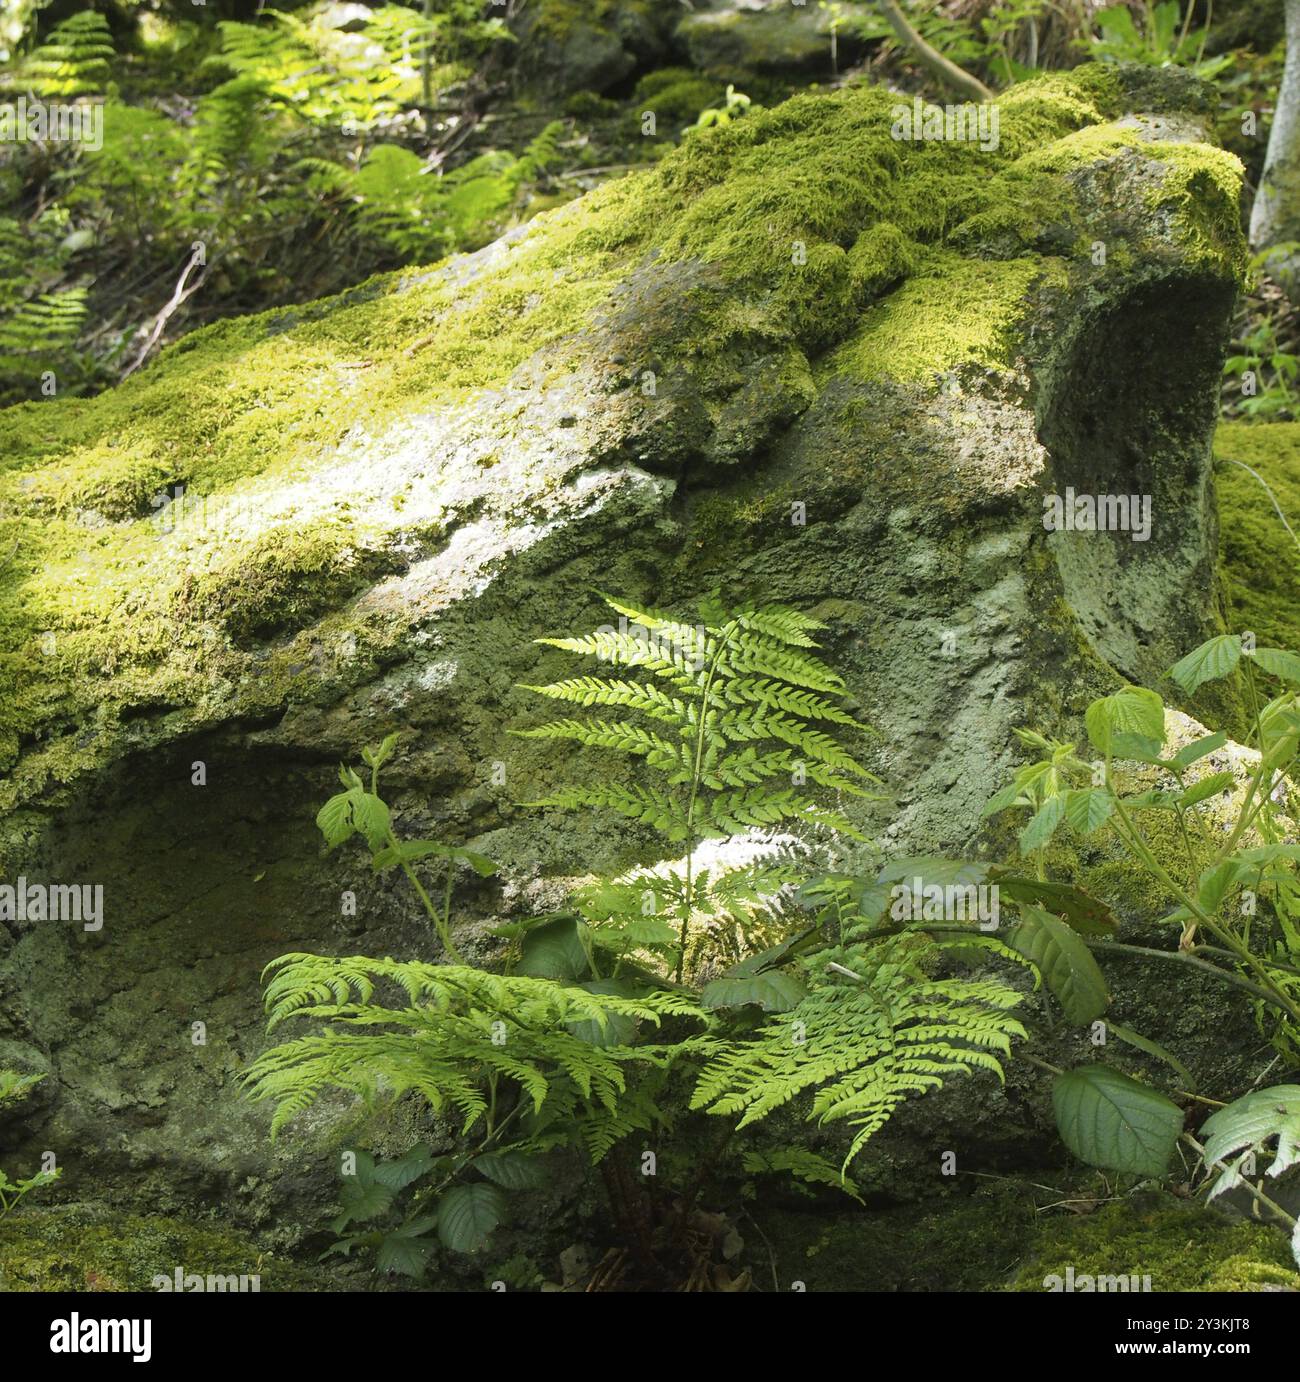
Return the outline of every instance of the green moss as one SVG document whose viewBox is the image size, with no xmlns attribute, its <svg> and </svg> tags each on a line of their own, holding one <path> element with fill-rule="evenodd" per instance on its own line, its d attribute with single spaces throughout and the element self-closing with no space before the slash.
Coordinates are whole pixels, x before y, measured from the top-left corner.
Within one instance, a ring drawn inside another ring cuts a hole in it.
<svg viewBox="0 0 1300 1382">
<path fill-rule="evenodd" d="M 1260 644 L 1300 651 L 1300 557 L 1261 483 L 1235 460 L 1254 469 L 1273 492 L 1294 533 L 1300 533 L 1300 423 L 1253 424 L 1221 423 L 1215 438 L 1216 469 L 1215 476 L 1219 502 L 1221 567 L 1232 629 L 1254 631 Z"/>
<path fill-rule="evenodd" d="M 867 378 L 887 373 L 897 377 L 923 377 L 967 364 L 1007 365 L 1013 342 L 1012 327 L 1022 312 L 1030 287 L 1044 280 L 1063 286 L 1066 271 L 1057 263 L 1031 258 L 1002 261 L 985 261 L 944 256 L 933 258 L 925 273 L 912 278 L 886 300 L 868 311 L 862 329 L 832 358 L 830 369 Z"/>
<path fill-rule="evenodd" d="M 802 96 L 719 129 L 695 133 L 651 171 L 612 183 L 532 221 L 509 241 L 427 272 L 380 276 L 329 302 L 218 324 L 190 336 L 116 389 L 92 400 L 49 399 L 0 412 L 0 773 L 24 761 L 0 791 L 1 808 L 104 759 L 123 716 L 162 707 L 197 723 L 276 707 L 327 638 L 357 642 L 363 663 L 398 646 L 410 629 L 400 607 L 346 608 L 351 593 L 443 539 L 455 500 L 401 457 L 414 423 L 448 429 L 498 410 L 498 446 L 509 448 L 511 418 L 498 393 L 532 360 L 542 385 L 601 370 L 630 315 L 650 325 L 643 348 L 681 366 L 704 405 L 696 418 L 655 425 L 655 444 L 688 452 L 693 438 L 672 430 L 709 425 L 706 410 L 731 396 L 753 359 L 777 361 L 770 378 L 796 411 L 814 396 L 808 357 L 829 355 L 831 369 L 916 378 L 965 363 L 1005 364 L 1011 329 L 1033 283 L 1064 283 L 1065 261 L 1043 257 L 1034 237 L 1072 214 L 1072 193 L 1060 170 L 1095 157 L 1097 140 L 1070 143 L 1119 109 L 1114 75 L 1087 66 L 1001 95 L 1000 148 L 892 139 L 892 94 L 866 86 Z M 1232 163 L 1192 152 L 1171 155 L 1168 200 L 1209 254 L 1227 235 L 1224 208 L 1199 203 L 1228 197 Z M 161 536 L 154 512 L 159 494 L 180 488 L 224 517 Z M 738 455 L 755 439 L 744 429 L 785 425 L 790 416 L 758 404 L 730 414 Z M 563 26 L 581 7 L 554 0 L 545 21 Z M 666 284 L 663 302 L 647 306 L 651 283 Z M 1025 154 L 1064 141 L 1045 161 Z M 280 639 L 251 658 L 245 644 Z"/>
<path fill-rule="evenodd" d="M 1046 1276 L 1064 1276 L 1070 1267 L 1077 1277 L 1150 1277 L 1152 1291 L 1237 1291 L 1258 1289 L 1264 1284 L 1300 1287 L 1300 1273 L 1295 1272 L 1284 1233 L 1262 1224 L 1227 1218 L 1209 1210 L 1164 1195 L 1106 1205 L 1088 1215 L 1062 1215 L 1044 1220 L 1029 1262 L 1022 1268 L 1009 1289 L 1042 1292 Z"/>
<path fill-rule="evenodd" d="M 666 68 L 648 74 L 638 82 L 632 101 L 636 119 L 645 111 L 653 111 L 658 119 L 672 125 L 693 124 L 703 110 L 721 105 L 725 99 L 725 91 L 722 85 L 689 69 Z"/>
<path fill-rule="evenodd" d="M 200 1223 L 158 1216 L 125 1216 L 78 1206 L 15 1214 L 0 1224 L 0 1291 L 146 1291 L 155 1289 L 155 1276 L 173 1277 L 178 1266 L 187 1274 L 226 1276 L 260 1276 L 261 1291 L 320 1289 L 323 1276 L 258 1248 L 248 1236 L 213 1221 Z"/>
</svg>

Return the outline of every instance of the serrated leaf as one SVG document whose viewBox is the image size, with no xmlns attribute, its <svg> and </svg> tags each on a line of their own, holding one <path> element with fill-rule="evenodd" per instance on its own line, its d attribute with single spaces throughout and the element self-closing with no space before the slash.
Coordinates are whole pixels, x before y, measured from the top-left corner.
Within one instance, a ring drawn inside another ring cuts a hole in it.
<svg viewBox="0 0 1300 1382">
<path fill-rule="evenodd" d="M 1228 770 L 1207 776 L 1195 783 L 1184 792 L 1179 799 L 1180 804 L 1185 808 L 1193 806 L 1231 787 L 1235 782 L 1234 774 Z"/>
<path fill-rule="evenodd" d="M 378 1181 L 358 1175 L 345 1178 L 345 1183 L 339 1194 L 340 1213 L 333 1222 L 332 1227 L 337 1234 L 353 1222 L 363 1222 L 377 1217 L 391 1207 L 394 1197 L 393 1190 Z"/>
<path fill-rule="evenodd" d="M 1253 1091 L 1214 1113 L 1203 1125 L 1204 1158 L 1207 1166 L 1212 1166 L 1237 1152 L 1259 1147 L 1272 1138 L 1278 1138 L 1277 1152 L 1266 1174 L 1277 1176 L 1294 1164 L 1300 1154 L 1300 1085 L 1283 1085 Z"/>
<path fill-rule="evenodd" d="M 427 1146 L 420 1144 L 399 1159 L 374 1164 L 371 1179 L 394 1192 L 400 1191 L 427 1173 L 434 1164 L 434 1155 Z"/>
<path fill-rule="evenodd" d="M 1057 999 L 1068 1021 L 1080 1025 L 1090 1023 L 1105 1011 L 1109 998 L 1106 982 L 1095 960 L 1085 944 L 1070 927 L 1036 907 L 1029 907 L 1007 936 L 1008 944 L 1038 968 L 1050 990 Z"/>
<path fill-rule="evenodd" d="M 700 1002 L 705 1009 L 714 1010 L 755 1004 L 766 1012 L 783 1012 L 792 1010 L 806 995 L 806 988 L 797 978 L 782 971 L 776 970 L 749 976 L 725 976 L 708 983 L 702 991 Z"/>
<path fill-rule="evenodd" d="M 1222 678 L 1232 673 L 1237 666 L 1241 655 L 1241 641 L 1236 635 L 1226 634 L 1211 638 L 1176 663 L 1169 671 L 1170 677 L 1190 695 L 1206 682 Z"/>
<path fill-rule="evenodd" d="M 1217 911 L 1225 897 L 1242 874 L 1243 867 L 1238 857 L 1233 856 L 1203 872 L 1198 882 L 1197 904 L 1206 912 L 1212 915 Z"/>
<path fill-rule="evenodd" d="M 1085 714 L 1085 722 L 1090 741 L 1100 752 L 1114 756 L 1139 756 L 1135 750 L 1142 744 L 1154 745 L 1157 754 L 1164 740 L 1164 707 L 1161 699 L 1154 691 L 1131 686 L 1091 703 Z"/>
<path fill-rule="evenodd" d="M 504 1217 L 506 1208 L 505 1198 L 498 1187 L 489 1183 L 474 1183 L 452 1187 L 443 1195 L 439 1204 L 438 1225 L 439 1238 L 446 1247 L 459 1253 L 473 1253 L 481 1250 Z"/>
<path fill-rule="evenodd" d="M 1226 731 L 1219 731 L 1213 734 L 1198 739 L 1184 746 L 1174 754 L 1170 762 L 1180 768 L 1186 768 L 1211 753 L 1223 747 L 1227 741 Z"/>
<path fill-rule="evenodd" d="M 1070 827 L 1081 834 L 1090 834 L 1104 824 L 1113 812 L 1113 797 L 1102 787 L 1070 790 L 1065 796 L 1065 818 Z"/>
<path fill-rule="evenodd" d="M 1083 1162 L 1096 1167 L 1150 1177 L 1164 1176 L 1183 1126 L 1183 1111 L 1164 1095 L 1108 1067 L 1093 1064 L 1063 1073 L 1053 1084 L 1052 1097 L 1057 1126 L 1068 1149 Z"/>
<path fill-rule="evenodd" d="M 407 1226 L 384 1236 L 376 1255 L 376 1267 L 383 1272 L 393 1272 L 416 1279 L 423 1277 L 433 1245 L 422 1239 L 420 1235 L 411 1231 L 412 1226 Z"/>
<path fill-rule="evenodd" d="M 1253 655 L 1257 664 L 1273 675 L 1292 683 L 1300 684 L 1300 657 L 1291 651 L 1269 648 L 1256 648 Z"/>
<path fill-rule="evenodd" d="M 1063 796 L 1052 796 L 1043 804 L 1020 833 L 1019 846 L 1021 853 L 1026 855 L 1046 845 L 1065 817 L 1065 800 Z"/>
<path fill-rule="evenodd" d="M 517 1150 L 507 1150 L 484 1154 L 474 1159 L 471 1165 L 489 1180 L 507 1190 L 535 1189 L 545 1184 L 547 1177 L 544 1163 L 538 1158 Z"/>
</svg>

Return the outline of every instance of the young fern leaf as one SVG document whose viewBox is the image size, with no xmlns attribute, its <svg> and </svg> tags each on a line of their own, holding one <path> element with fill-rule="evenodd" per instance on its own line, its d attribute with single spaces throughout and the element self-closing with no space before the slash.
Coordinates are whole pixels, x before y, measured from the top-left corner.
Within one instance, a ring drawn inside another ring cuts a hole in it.
<svg viewBox="0 0 1300 1382">
<path fill-rule="evenodd" d="M 745 607 L 730 614 L 711 596 L 700 606 L 705 622 L 691 625 L 663 611 L 642 609 L 605 595 L 621 622 L 581 637 L 539 639 L 542 644 L 648 674 L 648 678 L 583 676 L 526 688 L 549 698 L 585 706 L 611 706 L 645 717 L 654 729 L 626 720 L 562 718 L 532 729 L 511 731 L 523 737 L 566 739 L 586 747 L 614 749 L 642 759 L 646 769 L 664 776 L 664 788 L 633 786 L 566 787 L 533 804 L 572 808 L 602 806 L 658 828 L 672 843 L 686 843 L 686 882 L 678 905 L 679 941 L 677 979 L 683 978 L 688 928 L 698 893 L 692 882 L 694 852 L 701 842 L 789 823 L 864 838 L 848 817 L 816 800 L 815 788 L 856 798 L 873 797 L 861 784 L 876 781 L 823 727 L 863 728 L 840 704 L 847 692 L 842 680 L 814 654 L 819 621 L 786 606 Z"/>
</svg>

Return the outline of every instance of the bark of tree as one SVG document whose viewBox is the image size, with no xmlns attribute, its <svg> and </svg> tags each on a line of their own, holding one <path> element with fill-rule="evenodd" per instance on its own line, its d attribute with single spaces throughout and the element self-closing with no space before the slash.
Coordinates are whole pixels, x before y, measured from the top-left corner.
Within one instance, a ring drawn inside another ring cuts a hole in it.
<svg viewBox="0 0 1300 1382">
<path fill-rule="evenodd" d="M 1286 55 L 1260 183 L 1252 209 L 1249 231 L 1251 247 L 1257 252 L 1290 242 L 1300 242 L 1300 0 L 1286 0 Z M 1293 302 L 1300 302 L 1300 247 L 1280 252 L 1269 267 Z"/>
</svg>

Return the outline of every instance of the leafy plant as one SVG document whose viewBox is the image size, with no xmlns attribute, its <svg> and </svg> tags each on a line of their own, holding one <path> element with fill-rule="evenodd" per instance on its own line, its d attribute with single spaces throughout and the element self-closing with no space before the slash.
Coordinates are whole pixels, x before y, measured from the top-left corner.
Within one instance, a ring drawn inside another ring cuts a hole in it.
<svg viewBox="0 0 1300 1382">
<path fill-rule="evenodd" d="M 1100 34 L 1089 38 L 1088 45 L 1093 56 L 1104 61 L 1137 63 L 1156 67 L 1183 66 L 1205 80 L 1212 80 L 1233 64 L 1233 54 L 1204 57 L 1209 28 L 1194 30 L 1190 28 L 1194 7 L 1190 2 L 1184 12 L 1178 0 L 1165 0 L 1153 6 L 1144 0 L 1140 24 L 1128 6 L 1116 5 L 1097 11 L 1095 22 Z"/>
<path fill-rule="evenodd" d="M 604 597 L 623 622 L 580 638 L 547 638 L 537 642 L 642 673 L 643 679 L 583 676 L 526 688 L 554 700 L 626 712 L 617 718 L 569 717 L 514 734 L 618 751 L 640 759 L 660 781 L 569 786 L 528 804 L 573 809 L 603 808 L 648 825 L 685 850 L 682 866 L 663 875 L 669 914 L 676 917 L 675 971 L 678 982 L 684 978 L 692 920 L 700 910 L 716 916 L 706 874 L 695 867 L 700 844 L 791 822 L 861 839 L 860 831 L 842 814 L 819 803 L 815 788 L 857 798 L 873 797 L 864 784 L 878 782 L 827 731 L 831 727 L 863 728 L 843 707 L 845 683 L 811 652 L 820 622 L 790 608 L 747 606 L 729 615 L 713 595 L 700 605 L 701 622 L 695 625 Z"/>
<path fill-rule="evenodd" d="M 1227 744 L 1223 731 L 1203 736 L 1172 750 L 1166 747 L 1165 704 L 1154 690 L 1130 686 L 1091 703 L 1084 720 L 1095 759 L 1085 762 L 1074 745 L 1022 730 L 1020 738 L 1042 755 L 1018 770 L 1011 784 L 988 803 L 986 815 L 1014 808 L 1030 814 L 1019 836 L 1020 851 L 1036 860 L 1038 877 L 1045 881 L 1046 848 L 1058 830 L 1069 828 L 1082 838 L 1104 830 L 1176 903 L 1162 920 L 1179 934 L 1176 950 L 1127 946 L 1102 933 L 1083 934 L 1042 912 L 1032 912 L 1008 935 L 1008 943 L 1034 961 L 1068 1019 L 1085 1025 L 1099 1018 L 1110 1002 L 1108 987 L 1090 951 L 1124 952 L 1194 968 L 1250 994 L 1264 1033 L 1290 1061 L 1300 1053 L 1300 951 L 1295 926 L 1299 845 L 1292 780 L 1300 744 L 1300 658 L 1287 650 L 1255 647 L 1253 638 L 1221 635 L 1193 650 L 1169 671 L 1174 682 L 1189 696 L 1208 682 L 1242 674 L 1253 716 L 1252 743 L 1257 751 L 1241 782 L 1212 758 Z M 1062 1135 L 1075 1154 L 1094 1165 L 1146 1175 L 1163 1174 L 1182 1130 L 1182 1110 L 1164 1095 L 1106 1065 L 1057 1072 L 1053 1101 Z M 1113 1023 L 1109 1032 L 1169 1065 L 1186 1081 L 1183 1066 L 1154 1042 Z M 1182 855 L 1171 859 L 1152 839 L 1149 822 L 1156 815 L 1171 822 Z M 1153 785 L 1126 786 L 1116 766 L 1123 761 L 1156 780 Z M 1262 704 L 1262 682 L 1280 683 L 1280 694 Z M 1271 927 L 1257 904 L 1264 902 L 1272 913 Z"/>
<path fill-rule="evenodd" d="M 12 1181 L 4 1171 L 0 1168 L 0 1221 L 16 1208 L 23 1197 L 33 1191 L 54 1183 L 61 1175 L 61 1168 L 48 1171 L 41 1171 L 30 1177 Z M 10 1069 L 0 1069 L 0 1105 L 17 1100 L 46 1077 L 42 1074 L 22 1075 Z"/>
</svg>

